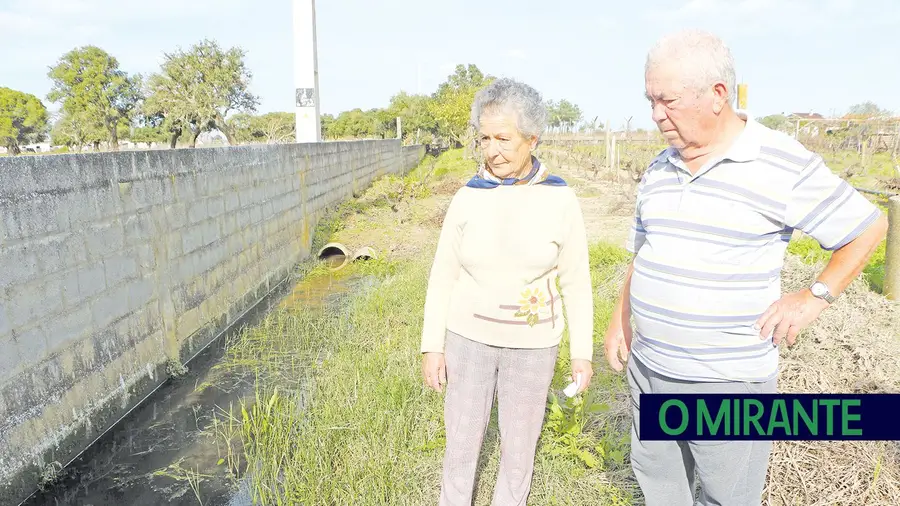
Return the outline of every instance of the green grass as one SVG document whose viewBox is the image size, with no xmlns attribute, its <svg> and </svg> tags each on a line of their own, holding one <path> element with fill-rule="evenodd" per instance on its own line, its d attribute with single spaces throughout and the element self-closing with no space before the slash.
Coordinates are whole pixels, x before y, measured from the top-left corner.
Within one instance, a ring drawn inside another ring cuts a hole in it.
<svg viewBox="0 0 900 506">
<path fill-rule="evenodd" d="M 858 187 L 874 189 L 879 179 L 899 177 L 894 168 L 896 163 L 889 152 L 878 152 L 871 155 L 863 169 L 861 157 L 856 151 L 844 151 L 836 153 L 823 153 L 826 164 L 836 173 L 841 173 L 850 166 L 857 166 L 852 176 L 847 181 Z"/>
<path fill-rule="evenodd" d="M 246 464 L 238 475 L 249 469 L 254 493 L 260 504 L 434 504 L 437 498 L 443 449 L 442 397 L 422 388 L 418 347 L 429 263 L 424 259 L 410 263 L 367 263 L 354 277 L 364 273 L 380 281 L 374 290 L 348 301 L 346 308 L 309 311 L 302 307 L 280 311 L 229 347 L 229 361 L 256 370 L 258 397 L 244 407 L 236 420 L 221 423 L 223 441 L 240 439 Z M 609 472 L 626 470 L 627 439 L 618 421 L 605 416 L 614 394 L 625 389 L 622 376 L 605 375 L 600 366 L 584 402 L 551 403 L 537 459 L 535 486 L 530 504 L 630 504 L 633 498 L 623 472 L 618 482 L 611 481 Z M 592 276 L 599 280 L 607 279 L 628 256 L 624 251 L 604 244 L 591 247 Z M 496 417 L 487 440 L 483 486 L 491 487 L 497 468 Z M 599 343 L 613 302 L 596 297 L 598 316 L 595 338 Z M 553 389 L 563 387 L 568 369 L 567 342 L 563 343 Z M 488 504 L 489 492 L 481 491 L 477 504 Z"/>
<path fill-rule="evenodd" d="M 465 159 L 463 149 L 454 149 L 442 153 L 436 158 L 433 173 L 431 177 L 434 179 L 457 178 L 472 175 L 476 167 L 473 159 Z M 411 175 L 417 171 L 421 174 L 431 164 L 430 157 L 423 161 L 420 165 Z"/>
<path fill-rule="evenodd" d="M 346 201 L 340 205 L 331 220 L 329 232 L 337 232 L 342 226 L 342 222 L 349 214 L 364 213 L 373 208 L 385 208 L 393 206 L 403 201 L 424 199 L 432 195 L 432 184 L 436 181 L 461 178 L 473 174 L 476 168 L 474 160 L 463 158 L 463 149 L 454 149 L 442 153 L 437 157 L 428 155 L 413 169 L 404 176 L 389 174 L 375 180 L 367 190 L 358 198 Z"/>
<path fill-rule="evenodd" d="M 811 237 L 804 235 L 794 239 L 789 243 L 787 251 L 801 259 L 805 264 L 826 264 L 831 256 L 831 252 L 825 250 Z M 886 245 L 886 241 L 882 241 L 874 252 L 862 273 L 869 285 L 870 289 L 878 293 L 882 293 L 885 272 L 884 268 Z"/>
</svg>

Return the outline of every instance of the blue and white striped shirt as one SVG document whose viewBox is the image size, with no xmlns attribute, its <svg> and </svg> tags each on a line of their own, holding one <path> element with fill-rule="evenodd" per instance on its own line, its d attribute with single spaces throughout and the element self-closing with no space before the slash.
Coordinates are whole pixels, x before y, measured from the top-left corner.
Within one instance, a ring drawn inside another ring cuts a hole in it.
<svg viewBox="0 0 900 506">
<path fill-rule="evenodd" d="M 817 240 L 825 249 L 834 250 L 850 242 L 877 219 L 881 211 L 825 165 L 822 159 L 790 137 L 760 124 L 742 114 L 747 120 L 745 129 L 725 156 L 709 162 L 693 176 L 672 147 L 655 158 L 639 183 L 634 223 L 626 247 L 636 256 L 629 297 L 636 327 L 631 352 L 650 369 L 668 377 L 693 381 L 765 381 L 778 375 L 778 352 L 771 339 L 761 340 L 753 325 L 762 313 L 781 296 L 781 272 L 786 248 L 795 228 Z"/>
</svg>

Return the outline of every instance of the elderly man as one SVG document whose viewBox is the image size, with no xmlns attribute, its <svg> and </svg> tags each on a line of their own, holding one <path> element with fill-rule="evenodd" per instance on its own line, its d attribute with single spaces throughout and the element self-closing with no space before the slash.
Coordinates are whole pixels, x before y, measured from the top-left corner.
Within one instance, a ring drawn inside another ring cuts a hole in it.
<svg viewBox="0 0 900 506">
<path fill-rule="evenodd" d="M 861 271 L 886 232 L 887 220 L 876 207 L 828 169 L 822 159 L 789 136 L 766 128 L 732 105 L 735 75 L 730 51 L 713 35 L 696 31 L 684 31 L 662 38 L 647 55 L 644 84 L 654 120 L 670 146 L 653 160 L 639 184 L 634 224 L 626 247 L 635 255 L 606 335 L 605 350 L 610 365 L 618 372 L 629 353 L 627 372 L 633 403 L 631 465 L 649 506 L 694 505 L 695 472 L 700 481 L 699 505 L 759 505 L 766 478 L 771 441 L 641 441 L 639 393 L 775 393 L 780 343 L 793 344 L 799 332 L 817 318 Z M 793 231 L 801 229 L 833 254 L 825 269 L 801 291 L 782 295 L 780 273 L 785 252 Z M 633 340 L 630 317 L 635 321 Z"/>
</svg>

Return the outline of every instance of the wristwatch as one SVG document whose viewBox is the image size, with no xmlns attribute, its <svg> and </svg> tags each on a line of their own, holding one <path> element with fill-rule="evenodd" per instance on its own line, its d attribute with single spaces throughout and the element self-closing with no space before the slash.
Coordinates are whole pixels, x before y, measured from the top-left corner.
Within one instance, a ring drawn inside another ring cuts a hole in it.
<svg viewBox="0 0 900 506">
<path fill-rule="evenodd" d="M 824 300 L 830 304 L 834 302 L 835 298 L 830 292 L 828 286 L 824 283 L 820 281 L 816 281 L 809 287 L 814 297 L 820 298 Z"/>
</svg>

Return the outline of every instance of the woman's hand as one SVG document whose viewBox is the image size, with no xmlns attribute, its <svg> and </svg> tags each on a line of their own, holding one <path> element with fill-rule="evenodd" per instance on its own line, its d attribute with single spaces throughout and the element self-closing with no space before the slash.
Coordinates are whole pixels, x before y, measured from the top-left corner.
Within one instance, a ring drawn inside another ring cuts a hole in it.
<svg viewBox="0 0 900 506">
<path fill-rule="evenodd" d="M 572 372 L 571 381 L 575 382 L 578 378 L 579 385 L 576 394 L 582 392 L 587 389 L 590 383 L 593 373 L 592 365 L 591 361 L 580 359 L 573 359 L 571 362 Z"/>
<path fill-rule="evenodd" d="M 443 386 L 447 383 L 446 374 L 446 367 L 443 353 L 431 352 L 423 353 L 422 364 L 422 372 L 426 385 L 438 392 L 442 392 Z"/>
</svg>

